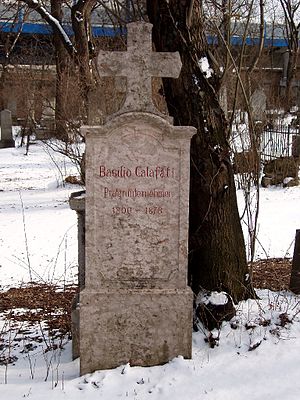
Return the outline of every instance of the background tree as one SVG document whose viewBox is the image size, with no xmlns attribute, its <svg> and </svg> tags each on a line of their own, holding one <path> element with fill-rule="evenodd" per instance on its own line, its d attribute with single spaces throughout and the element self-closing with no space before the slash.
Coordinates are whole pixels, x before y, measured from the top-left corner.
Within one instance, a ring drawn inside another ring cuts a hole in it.
<svg viewBox="0 0 300 400">
<path fill-rule="evenodd" d="M 284 66 L 285 74 L 284 79 L 285 91 L 284 95 L 285 101 L 285 110 L 289 110 L 291 106 L 292 90 L 293 79 L 295 78 L 296 72 L 296 68 L 298 59 L 299 51 L 299 42 L 300 20 L 300 2 L 295 0 L 280 0 L 280 4 L 284 15 L 284 19 L 285 31 L 288 43 L 288 51 L 286 54 L 286 65 Z"/>
<path fill-rule="evenodd" d="M 155 0 L 147 2 L 148 16 L 154 26 L 153 35 L 157 51 L 179 51 L 183 65 L 179 80 L 164 79 L 164 90 L 170 114 L 174 117 L 175 124 L 196 126 L 198 133 L 192 138 L 191 157 L 190 222 L 189 249 L 190 253 L 189 268 L 189 278 L 192 289 L 196 293 L 202 288 L 210 290 L 223 290 L 231 294 L 235 300 L 240 300 L 251 293 L 251 287 L 246 259 L 245 246 L 238 212 L 233 172 L 230 160 L 230 150 L 228 142 L 228 125 L 218 97 L 220 86 L 219 72 L 215 70 L 208 49 L 204 26 L 202 1 Z M 200 60 L 204 58 L 208 60 L 212 73 L 202 70 Z"/>
</svg>

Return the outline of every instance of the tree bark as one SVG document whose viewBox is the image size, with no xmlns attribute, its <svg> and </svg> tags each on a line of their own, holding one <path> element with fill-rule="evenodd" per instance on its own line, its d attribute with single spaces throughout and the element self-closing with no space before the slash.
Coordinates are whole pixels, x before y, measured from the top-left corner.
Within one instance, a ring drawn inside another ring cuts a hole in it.
<svg viewBox="0 0 300 400">
<path fill-rule="evenodd" d="M 96 3 L 96 0 L 80 0 L 75 4 L 73 5 L 71 11 L 72 25 L 75 37 L 75 44 L 77 51 L 77 62 L 79 69 L 80 78 L 81 94 L 83 100 L 84 112 L 84 117 L 85 123 L 88 123 L 89 117 L 89 95 L 90 91 L 93 87 L 93 80 L 90 62 L 91 62 L 91 58 L 95 56 L 94 51 L 94 46 L 92 42 L 92 37 L 91 33 L 90 20 L 92 10 Z"/>
<path fill-rule="evenodd" d="M 287 34 L 289 55 L 287 68 L 286 83 L 284 98 L 284 107 L 287 112 L 293 103 L 293 95 L 292 91 L 293 87 L 293 81 L 295 77 L 299 50 L 299 37 L 300 23 L 297 22 L 297 14 L 299 11 L 300 3 L 298 2 L 293 3 L 289 0 L 279 0 L 285 17 L 285 22 Z"/>
<path fill-rule="evenodd" d="M 148 17 L 153 24 L 153 37 L 157 51 L 179 51 L 183 65 L 179 80 L 164 79 L 164 89 L 169 111 L 176 125 L 191 125 L 196 127 L 199 132 L 192 138 L 191 149 L 190 208 L 189 247 L 189 282 L 194 292 L 198 293 L 201 289 L 227 291 L 236 302 L 253 294 L 248 272 L 245 247 L 238 211 L 233 171 L 229 156 L 230 149 L 227 140 L 227 123 L 218 99 L 219 79 L 216 73 L 209 78 L 200 70 L 198 61 L 202 57 L 209 58 L 199 1 L 193 2 L 186 0 L 147 0 Z M 186 17 L 191 14 L 191 4 L 194 3 L 192 23 L 188 26 Z"/>
<path fill-rule="evenodd" d="M 60 37 L 59 33 L 54 30 L 53 33 L 53 44 L 55 49 L 56 65 L 56 95 L 55 114 L 56 136 L 66 142 L 68 142 L 67 122 L 66 103 L 66 89 L 68 77 L 69 67 L 71 60 L 63 42 Z M 63 16 L 62 9 L 63 0 L 51 0 L 51 12 L 52 16 L 58 20 L 61 25 Z"/>
</svg>

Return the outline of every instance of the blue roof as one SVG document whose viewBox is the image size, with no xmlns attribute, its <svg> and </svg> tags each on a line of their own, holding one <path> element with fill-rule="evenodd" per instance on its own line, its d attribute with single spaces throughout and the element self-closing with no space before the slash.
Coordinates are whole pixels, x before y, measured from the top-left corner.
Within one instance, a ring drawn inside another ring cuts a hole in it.
<svg viewBox="0 0 300 400">
<path fill-rule="evenodd" d="M 288 45 L 288 40 L 285 38 L 266 37 L 264 40 L 264 47 L 287 47 Z M 231 44 L 234 46 L 241 46 L 243 43 L 243 37 L 239 36 L 232 36 L 231 39 Z M 245 41 L 246 45 L 258 45 L 259 43 L 259 38 L 247 37 Z M 208 35 L 207 37 L 208 41 L 208 44 L 216 44 L 219 42 L 218 41 L 217 37 Z"/>
<path fill-rule="evenodd" d="M 16 4 L 11 3 L 10 8 L 6 5 L 0 4 L 0 31 L 8 33 L 10 32 L 26 34 L 51 35 L 53 31 L 49 24 L 43 20 L 38 12 L 32 9 L 28 11 L 25 5 L 21 6 L 18 1 Z M 259 44 L 260 24 L 255 22 L 249 24 L 242 20 L 233 20 L 231 23 L 231 44 L 237 46 L 242 45 L 245 29 L 247 29 L 246 45 L 255 45 Z M 102 37 L 100 36 L 112 37 L 118 35 L 123 31 L 119 28 L 114 28 L 113 25 L 112 15 L 108 16 L 106 10 L 100 8 L 95 10 L 91 15 L 92 31 L 94 37 Z M 265 20 L 264 25 L 265 36 L 264 43 L 264 47 L 287 47 L 288 44 L 286 28 L 285 24 L 276 24 Z M 67 34 L 70 36 L 74 35 L 71 22 L 71 8 L 65 5 L 63 8 L 63 26 Z M 218 40 L 213 31 L 207 30 L 207 38 L 209 44 L 217 44 Z M 124 19 L 127 19 L 125 14 Z"/>
<path fill-rule="evenodd" d="M 30 34 L 51 35 L 53 31 L 50 25 L 42 23 L 20 23 L 0 22 L 0 31 L 7 33 L 19 33 L 20 31 L 24 34 Z M 121 34 L 121 29 L 107 26 L 92 26 L 92 32 L 95 37 L 99 37 L 104 36 L 111 37 Z M 71 36 L 74 35 L 71 25 L 62 25 L 67 34 Z"/>
<path fill-rule="evenodd" d="M 4 21 L 0 23 L 0 31 L 8 33 L 19 33 L 20 31 L 25 34 L 51 35 L 53 31 L 50 25 L 42 22 L 26 22 L 22 23 L 20 19 L 19 22 L 15 23 Z M 119 28 L 115 28 L 111 26 L 94 25 L 92 28 L 93 37 L 113 37 L 121 34 L 122 30 Z M 264 47 L 288 47 L 288 41 L 281 33 L 281 36 L 268 35 L 266 31 L 266 36 L 264 40 Z M 233 35 L 231 38 L 231 44 L 237 46 L 242 45 L 243 40 L 242 35 Z M 246 45 L 256 45 L 260 42 L 258 38 L 250 36 L 246 38 Z M 63 24 L 63 28 L 69 36 L 75 35 L 69 22 L 68 24 Z M 217 44 L 218 40 L 216 36 L 208 35 L 207 38 L 209 44 Z"/>
</svg>

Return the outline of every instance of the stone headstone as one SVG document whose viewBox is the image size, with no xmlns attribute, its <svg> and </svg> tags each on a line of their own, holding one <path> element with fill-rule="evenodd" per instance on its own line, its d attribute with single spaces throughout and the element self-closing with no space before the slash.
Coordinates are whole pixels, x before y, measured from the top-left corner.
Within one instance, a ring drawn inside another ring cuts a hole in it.
<svg viewBox="0 0 300 400">
<path fill-rule="evenodd" d="M 253 120 L 255 121 L 259 121 L 263 122 L 267 119 L 266 118 L 267 96 L 266 95 L 262 89 L 256 89 L 252 95 L 251 96 L 250 101 L 250 105 L 252 113 Z"/>
<path fill-rule="evenodd" d="M 299 161 L 297 158 L 289 157 L 281 157 L 269 161 L 265 163 L 263 170 L 264 175 L 261 182 L 263 187 L 267 187 L 270 185 L 274 185 L 283 184 L 283 186 L 295 186 L 299 184 L 298 176 L 299 170 Z"/>
<path fill-rule="evenodd" d="M 13 139 L 12 132 L 12 120 L 11 111 L 9 110 L 2 110 L 0 114 L 0 123 L 1 129 L 0 144 L 0 148 L 6 148 L 15 147 L 15 143 Z"/>
<path fill-rule="evenodd" d="M 70 208 L 75 211 L 76 211 L 77 215 L 78 225 L 77 223 L 78 231 L 78 285 L 80 290 L 83 290 L 85 285 L 85 191 L 79 191 L 71 194 L 69 201 Z M 71 316 L 72 324 L 72 356 L 74 360 L 80 356 L 80 342 L 79 327 L 80 323 L 79 302 L 80 300 L 78 295 L 76 295 L 73 301 L 72 306 Z"/>
<path fill-rule="evenodd" d="M 191 358 L 192 310 L 193 295 L 187 284 L 188 220 L 190 139 L 197 129 L 190 127 L 175 127 L 155 109 L 149 84 L 152 76 L 178 76 L 180 69 L 179 56 L 168 53 L 152 53 L 151 38 L 151 25 L 146 23 L 130 23 L 128 27 L 128 53 L 102 53 L 103 59 L 99 56 L 99 72 L 128 75 L 127 98 L 122 109 L 103 126 L 82 128 L 86 138 L 86 257 L 85 288 L 80 294 L 80 372 L 84 374 L 100 369 L 112 368 L 125 363 L 146 366 L 162 364 L 179 355 Z"/>
<path fill-rule="evenodd" d="M 294 292 L 296 294 L 300 294 L 300 229 L 296 230 L 295 240 L 294 251 L 293 255 L 292 268 L 290 280 L 290 290 Z"/>
<path fill-rule="evenodd" d="M 299 158 L 300 156 L 300 135 L 293 135 L 292 138 L 292 156 L 295 158 Z"/>
</svg>

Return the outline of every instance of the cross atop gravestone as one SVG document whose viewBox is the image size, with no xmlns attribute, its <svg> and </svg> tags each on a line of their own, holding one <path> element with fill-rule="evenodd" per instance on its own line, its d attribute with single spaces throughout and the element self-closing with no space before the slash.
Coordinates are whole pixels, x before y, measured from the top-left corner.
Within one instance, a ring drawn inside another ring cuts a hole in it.
<svg viewBox="0 0 300 400">
<path fill-rule="evenodd" d="M 126 98 L 124 104 L 117 114 L 134 111 L 150 112 L 164 117 L 167 117 L 159 112 L 154 105 L 152 99 L 152 77 L 167 77 L 178 78 L 181 68 L 181 60 L 178 52 L 152 52 L 152 39 L 151 35 L 152 29 L 152 24 L 143 22 L 134 22 L 127 25 L 127 51 L 115 52 L 100 51 L 98 57 L 97 65 L 100 76 L 115 76 L 127 78 L 127 89 Z"/>
</svg>

